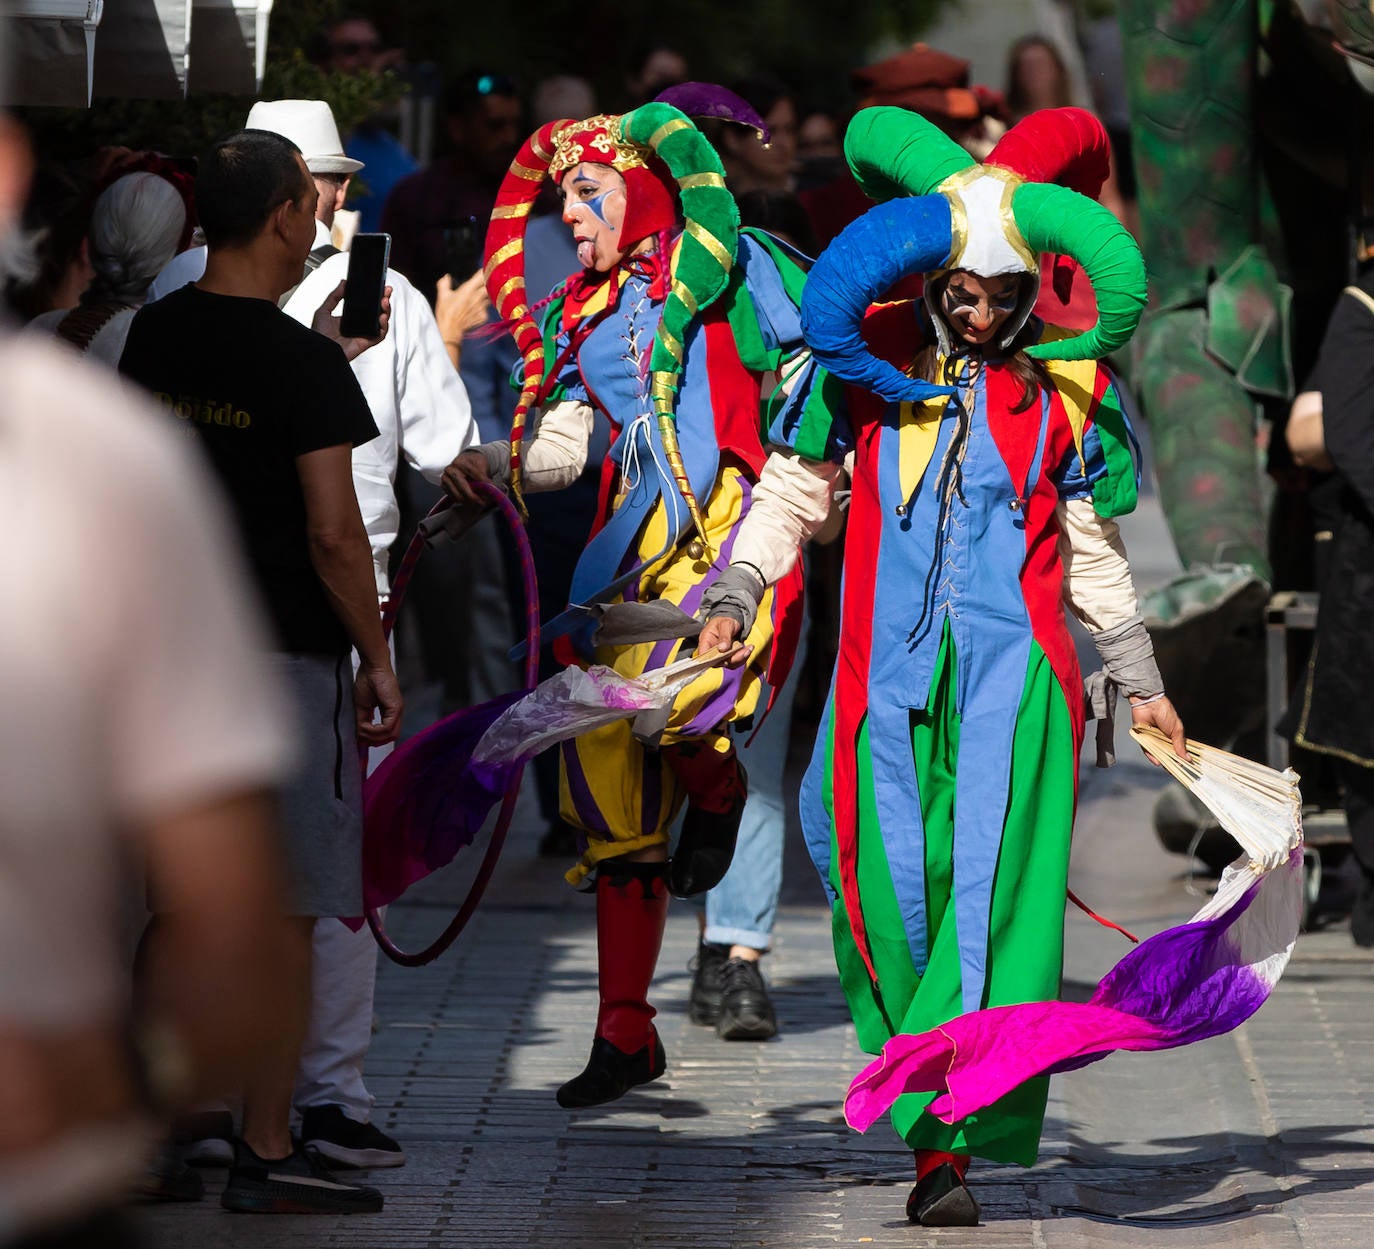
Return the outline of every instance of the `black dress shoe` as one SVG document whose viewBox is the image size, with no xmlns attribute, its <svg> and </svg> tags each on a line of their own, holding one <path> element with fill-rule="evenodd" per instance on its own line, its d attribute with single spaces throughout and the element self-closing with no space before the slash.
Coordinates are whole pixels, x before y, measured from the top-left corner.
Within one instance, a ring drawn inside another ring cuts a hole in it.
<svg viewBox="0 0 1374 1249">
<path fill-rule="evenodd" d="M 906 1214 L 910 1221 L 924 1226 L 941 1227 L 969 1227 L 978 1225 L 980 1216 L 979 1207 L 954 1165 L 947 1162 L 937 1167 L 917 1182 L 906 1201 Z"/>
<path fill-rule="evenodd" d="M 651 1029 L 651 1040 L 637 1052 L 626 1054 L 601 1036 L 594 1039 L 588 1063 L 583 1072 L 559 1088 L 555 1097 L 559 1105 L 568 1109 L 594 1106 L 616 1100 L 634 1087 L 650 1082 L 662 1076 L 666 1069 L 666 1060 L 656 1031 Z"/>
</svg>

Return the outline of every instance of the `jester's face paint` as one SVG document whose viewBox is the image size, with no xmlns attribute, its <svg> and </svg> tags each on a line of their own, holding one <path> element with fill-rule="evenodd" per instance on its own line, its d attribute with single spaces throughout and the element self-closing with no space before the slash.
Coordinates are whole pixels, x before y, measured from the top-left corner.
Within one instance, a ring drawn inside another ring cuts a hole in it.
<svg viewBox="0 0 1374 1249">
<path fill-rule="evenodd" d="M 980 345 L 993 341 L 1007 320 L 1017 309 L 1021 291 L 1021 275 L 1010 274 L 993 277 L 983 277 L 964 270 L 953 270 L 946 278 L 939 305 L 955 339 L 965 344 Z"/>
<path fill-rule="evenodd" d="M 560 192 L 563 202 L 562 220 L 572 229 L 579 262 L 586 268 L 602 272 L 610 271 L 625 255 L 618 244 L 626 212 L 626 183 L 621 174 L 607 164 L 581 163 L 569 170 L 560 181 Z"/>
</svg>

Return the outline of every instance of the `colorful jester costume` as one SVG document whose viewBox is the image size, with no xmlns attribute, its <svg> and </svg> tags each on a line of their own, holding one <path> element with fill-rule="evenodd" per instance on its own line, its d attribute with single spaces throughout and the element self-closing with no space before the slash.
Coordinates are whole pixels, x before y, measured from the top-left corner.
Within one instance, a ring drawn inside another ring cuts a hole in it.
<svg viewBox="0 0 1374 1249">
<path fill-rule="evenodd" d="M 763 429 L 784 410 L 819 420 L 827 392 L 803 348 L 799 308 L 804 271 L 797 257 L 769 236 L 741 229 L 715 151 L 682 111 L 654 102 L 624 116 L 548 123 L 525 143 L 505 180 L 487 238 L 486 275 L 493 302 L 513 329 L 524 360 L 524 380 L 509 447 L 509 477 L 514 493 L 561 484 L 566 475 L 547 471 L 551 450 L 578 441 L 583 458 L 592 407 L 607 415 L 616 434 L 603 470 L 601 515 L 573 576 L 570 609 L 548 626 L 568 662 L 601 663 L 633 677 L 679 658 L 682 629 L 608 642 L 600 609 L 622 603 L 668 605 L 679 623 L 699 610 L 703 593 L 730 562 L 734 539 L 764 465 Z M 780 685 L 799 621 L 801 580 L 796 572 L 771 589 L 746 642 L 754 648 L 743 667 L 707 670 L 677 698 L 665 722 L 619 722 L 564 743 L 563 815 L 584 833 L 585 853 L 567 877 L 574 884 L 596 876 L 602 1004 L 589 1072 L 559 1092 L 565 1106 L 608 1100 L 664 1070 L 645 995 L 657 955 L 667 904 L 666 881 L 680 894 L 709 888 L 729 864 L 678 854 L 666 873 L 662 862 L 671 824 L 685 800 L 690 804 L 683 844 L 694 827 L 737 824 L 744 793 L 727 726 L 755 711 L 764 674 Z M 543 177 L 560 182 L 589 165 L 616 170 L 624 179 L 626 207 L 616 246 L 623 259 L 606 272 L 587 269 L 560 286 L 536 325 L 524 281 L 523 230 Z M 526 415 L 544 409 L 536 437 L 526 446 Z"/>
<path fill-rule="evenodd" d="M 846 157 L 865 192 L 883 202 L 837 236 L 808 276 L 802 325 L 816 361 L 850 385 L 849 424 L 779 420 L 771 433 L 810 461 L 853 455 L 839 653 L 829 702 L 802 795 L 803 830 L 832 902 L 834 943 L 843 986 L 864 1048 L 875 1053 L 895 1034 L 924 1032 L 970 1010 L 1057 996 L 1078 755 L 1085 728 L 1084 689 L 1064 613 L 1065 601 L 1109 651 L 1119 635 L 1144 636 L 1113 518 L 1132 509 L 1137 494 L 1135 447 L 1116 382 L 1097 359 L 1127 341 L 1144 305 L 1144 271 L 1137 248 L 1109 212 L 1090 199 L 1106 176 L 1108 140 L 1095 119 L 1076 109 L 1036 114 L 1008 132 L 982 166 L 925 120 L 897 108 L 860 111 L 846 134 Z M 1046 1082 L 1034 1080 L 968 1118 L 945 1124 L 926 1112 L 927 1095 L 901 1096 L 891 1112 L 896 1131 L 916 1150 L 1033 1163 L 1046 1101 Z M 1017 303 L 991 343 L 961 347 L 944 319 L 935 291 L 954 270 L 982 276 L 1020 275 Z M 1074 258 L 1093 283 L 1100 319 L 1088 333 L 1070 338 L 1032 318 L 1041 252 Z M 1122 659 L 1114 674 L 1133 695 L 1158 695 L 1157 677 Z M 924 299 L 869 307 L 902 280 L 925 275 Z M 932 343 L 936 384 L 913 375 L 916 355 Z"/>
</svg>

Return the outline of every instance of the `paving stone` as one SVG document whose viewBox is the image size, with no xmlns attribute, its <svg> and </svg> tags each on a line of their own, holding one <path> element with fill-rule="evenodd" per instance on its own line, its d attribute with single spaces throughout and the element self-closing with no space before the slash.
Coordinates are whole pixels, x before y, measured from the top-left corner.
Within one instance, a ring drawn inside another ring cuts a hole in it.
<svg viewBox="0 0 1374 1249">
<path fill-rule="evenodd" d="M 455 947 L 425 969 L 381 965 L 369 1075 L 378 1120 L 407 1146 L 408 1166 L 364 1176 L 388 1196 L 383 1215 L 333 1219 L 230 1216 L 216 1206 L 225 1173 L 209 1171 L 206 1202 L 140 1212 L 150 1245 L 171 1249 L 533 1247 L 564 1249 L 811 1249 L 866 1245 L 879 1249 L 1157 1249 L 1368 1249 L 1374 1204 L 1374 1049 L 1374 958 L 1352 946 L 1344 924 L 1302 936 L 1285 979 L 1264 1009 L 1238 1033 L 1170 1054 L 1118 1055 L 1053 1082 L 1040 1161 L 1033 1169 L 979 1163 L 973 1174 L 985 1225 L 973 1234 L 912 1227 L 903 1217 L 912 1159 L 883 1122 L 861 1137 L 845 1127 L 840 1108 L 846 1084 L 864 1064 L 834 975 L 823 898 L 796 836 L 790 839 L 775 948 L 764 963 L 783 1027 L 769 1044 L 725 1043 L 685 1018 L 698 927 L 689 908 L 673 906 L 653 994 L 670 1068 L 667 1079 L 609 1106 L 571 1114 L 556 1107 L 552 1091 L 584 1064 L 596 1008 L 593 903 L 563 886 L 558 863 L 532 857 L 537 827 L 517 827 L 486 900 Z M 1154 844 L 1149 811 L 1164 778 L 1123 741 L 1112 773 L 1084 770 L 1071 880 L 1080 897 L 1142 936 L 1182 921 L 1200 905 L 1207 886 Z M 394 939 L 416 948 L 442 929 L 472 870 L 461 864 L 425 882 L 388 913 Z M 1082 999 L 1129 946 L 1072 909 L 1066 919 L 1066 992 Z M 1158 532 L 1146 547 L 1145 575 L 1170 571 Z"/>
</svg>

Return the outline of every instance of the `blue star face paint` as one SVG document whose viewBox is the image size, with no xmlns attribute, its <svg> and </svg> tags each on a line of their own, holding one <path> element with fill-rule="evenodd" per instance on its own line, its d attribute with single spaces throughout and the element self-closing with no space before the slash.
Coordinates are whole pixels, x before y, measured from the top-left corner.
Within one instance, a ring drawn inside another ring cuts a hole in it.
<svg viewBox="0 0 1374 1249">
<path fill-rule="evenodd" d="M 615 266 L 623 256 L 618 244 L 625 215 L 626 193 L 624 178 L 610 166 L 584 162 L 567 171 L 562 181 L 563 220 L 572 230 L 580 263 L 585 267 L 605 272 Z"/>
</svg>

